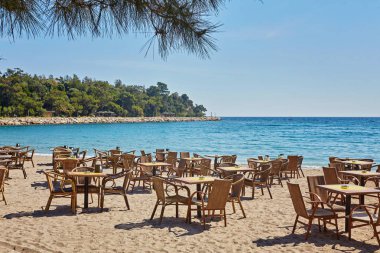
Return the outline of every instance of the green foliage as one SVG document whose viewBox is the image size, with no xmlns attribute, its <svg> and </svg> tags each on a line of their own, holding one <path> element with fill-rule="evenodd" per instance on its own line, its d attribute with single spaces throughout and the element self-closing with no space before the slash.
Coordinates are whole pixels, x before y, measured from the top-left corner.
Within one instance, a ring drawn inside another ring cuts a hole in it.
<svg viewBox="0 0 380 253">
<path fill-rule="evenodd" d="M 103 81 L 94 80 L 87 77 L 81 80 L 75 75 L 57 78 L 50 76 L 47 78 L 43 76 L 31 76 L 18 69 L 8 70 L 4 73 L 0 73 L 0 116 L 42 116 L 45 111 L 54 111 L 56 116 L 89 116 L 94 115 L 99 111 L 112 111 L 118 116 L 159 116 L 165 113 L 172 113 L 178 116 L 190 117 L 193 116 L 204 116 L 206 109 L 203 105 L 194 105 L 193 101 L 185 94 L 171 93 L 165 83 L 158 82 L 157 85 L 146 88 L 142 86 L 132 85 L 125 85 L 119 79 L 113 85 Z"/>
</svg>

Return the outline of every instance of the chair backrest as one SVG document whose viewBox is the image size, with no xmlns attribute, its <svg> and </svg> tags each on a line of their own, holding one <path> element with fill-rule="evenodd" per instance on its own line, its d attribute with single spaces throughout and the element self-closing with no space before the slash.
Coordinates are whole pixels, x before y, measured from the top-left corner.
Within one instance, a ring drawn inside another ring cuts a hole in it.
<svg viewBox="0 0 380 253">
<path fill-rule="evenodd" d="M 84 160 L 86 156 L 87 152 L 87 150 L 85 150 L 81 151 L 78 155 L 78 159 L 79 158 L 82 160 Z"/>
<path fill-rule="evenodd" d="M 301 192 L 299 185 L 300 184 L 298 184 L 287 182 L 288 187 L 290 195 L 296 214 L 302 217 L 307 218 L 308 218 L 308 216 L 306 208 Z"/>
<path fill-rule="evenodd" d="M 236 160 L 236 154 L 235 156 L 231 155 L 232 156 L 222 156 L 220 160 L 220 162 L 221 164 L 226 163 L 234 163 Z"/>
<path fill-rule="evenodd" d="M 335 162 L 338 158 L 334 156 L 330 156 L 329 159 L 329 163 L 331 163 Z"/>
<path fill-rule="evenodd" d="M 183 177 L 184 173 L 186 169 L 187 161 L 182 159 L 180 159 L 176 172 L 176 176 L 181 177 Z"/>
<path fill-rule="evenodd" d="M 231 180 L 225 180 L 217 179 L 213 182 L 211 191 L 210 191 L 207 205 L 206 209 L 213 210 L 220 210 L 224 209 L 228 198 L 229 192 L 231 188 L 231 184 L 232 184 Z"/>
<path fill-rule="evenodd" d="M 290 171 L 297 171 L 298 169 L 298 162 L 299 156 L 291 155 L 293 156 L 288 156 L 288 164 L 287 169 Z"/>
<path fill-rule="evenodd" d="M 133 154 L 128 154 L 124 153 L 122 156 L 122 158 L 123 166 L 124 170 L 129 170 L 133 168 L 134 167 L 134 163 L 135 155 Z"/>
<path fill-rule="evenodd" d="M 67 172 L 71 172 L 74 168 L 76 168 L 78 163 L 78 159 L 76 158 L 66 158 L 68 159 L 63 159 L 65 160 L 60 161 L 62 165 L 63 171 L 66 175 Z"/>
<path fill-rule="evenodd" d="M 169 152 L 168 153 L 167 158 L 176 158 L 177 160 L 177 156 L 178 152 L 171 151 Z"/>
<path fill-rule="evenodd" d="M 153 187 L 156 193 L 157 199 L 165 203 L 165 193 L 164 180 L 160 178 L 156 177 L 152 177 L 152 179 Z"/>
<path fill-rule="evenodd" d="M 190 158 L 190 152 L 180 152 L 180 156 L 181 160 L 183 158 Z"/>
<path fill-rule="evenodd" d="M 301 168 L 302 166 L 303 161 L 304 157 L 302 156 L 298 156 L 298 167 Z"/>
<path fill-rule="evenodd" d="M 165 150 L 163 149 L 156 149 L 156 155 L 155 157 L 156 161 L 164 161 L 165 159 L 165 153 L 164 155 Z"/>
<path fill-rule="evenodd" d="M 254 176 L 255 180 L 256 180 L 262 183 L 267 183 L 269 175 L 270 175 L 271 167 L 268 168 L 254 174 Z"/>
<path fill-rule="evenodd" d="M 76 167 L 72 169 L 72 172 L 95 172 L 95 169 L 92 167 Z M 85 178 L 83 177 L 75 177 L 75 182 L 78 184 L 84 184 L 85 182 Z M 92 182 L 93 177 L 92 179 L 90 176 L 89 181 L 90 182 Z"/>
<path fill-rule="evenodd" d="M 109 150 L 109 152 L 112 156 L 115 155 L 121 155 L 122 153 L 122 151 L 121 150 L 113 149 L 111 150 Z"/>
<path fill-rule="evenodd" d="M 259 155 L 258 158 L 258 160 L 263 160 L 263 156 Z"/>
<path fill-rule="evenodd" d="M 209 176 L 211 171 L 210 169 L 211 167 L 211 159 L 210 159 L 205 158 L 201 160 L 199 165 L 200 171 L 200 175 L 203 176 Z"/>
<path fill-rule="evenodd" d="M 141 156 L 145 156 L 146 154 L 144 150 L 140 150 L 140 152 Z"/>
<path fill-rule="evenodd" d="M 127 190 L 127 189 L 129 185 L 130 179 L 131 181 L 133 171 L 131 170 L 125 170 L 122 172 L 124 175 L 123 188 L 126 192 Z"/>
<path fill-rule="evenodd" d="M 258 164 L 256 160 L 251 158 L 247 159 L 247 161 L 248 167 L 256 170 L 258 169 Z"/>
<path fill-rule="evenodd" d="M 29 150 L 27 152 L 27 157 L 29 158 L 33 158 L 35 150 L 33 149 Z"/>
<path fill-rule="evenodd" d="M 146 154 L 145 156 L 141 156 L 140 159 L 140 161 L 141 163 L 145 163 L 152 162 L 152 158 L 151 154 Z"/>
<path fill-rule="evenodd" d="M 278 175 L 280 174 L 283 162 L 281 159 L 277 159 L 275 160 L 274 160 L 270 162 L 271 164 L 271 169 L 270 173 L 274 175 Z"/>
<path fill-rule="evenodd" d="M 242 189 L 244 185 L 244 175 L 242 174 L 235 174 L 231 176 L 232 178 L 231 196 L 232 197 L 236 198 L 240 197 L 242 190 Z"/>
<path fill-rule="evenodd" d="M 167 163 L 171 164 L 171 168 L 174 168 L 176 166 L 177 160 L 176 156 L 167 156 L 166 160 L 166 164 Z"/>
<path fill-rule="evenodd" d="M 325 190 L 318 187 L 316 186 L 321 185 L 325 185 L 325 181 L 324 176 L 320 175 L 321 176 L 307 176 L 308 186 L 309 192 L 312 193 L 317 194 L 325 204 L 328 200 L 328 192 Z M 310 198 L 314 201 L 316 201 L 317 200 L 313 194 L 310 194 Z"/>
<path fill-rule="evenodd" d="M 345 171 L 345 164 L 337 160 L 333 161 L 335 162 L 330 162 L 329 165 L 330 168 L 336 168 L 337 172 L 344 171 Z"/>
<path fill-rule="evenodd" d="M 324 167 L 323 166 L 323 171 L 325 183 L 326 185 L 335 184 L 340 184 L 340 183 L 337 172 L 336 168 Z"/>
</svg>

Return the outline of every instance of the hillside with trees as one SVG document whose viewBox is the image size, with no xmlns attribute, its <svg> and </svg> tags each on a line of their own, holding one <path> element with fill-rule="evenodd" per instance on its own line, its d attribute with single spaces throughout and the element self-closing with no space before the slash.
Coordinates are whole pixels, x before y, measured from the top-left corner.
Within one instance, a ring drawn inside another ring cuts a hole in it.
<svg viewBox="0 0 380 253">
<path fill-rule="evenodd" d="M 149 117 L 154 116 L 160 116 L 167 113 L 182 117 L 205 116 L 206 108 L 202 105 L 197 105 L 185 94 L 180 95 L 176 92 L 172 93 L 168 90 L 168 86 L 164 83 L 159 82 L 155 85 L 147 88 L 139 85 L 125 85 L 119 79 L 113 85 L 105 81 L 99 81 L 86 77 L 82 80 L 75 75 L 56 78 L 52 76 L 47 77 L 27 74 L 19 69 L 7 70 L 5 73 L 0 72 L 0 116 L 4 117 L 15 116 L 41 116 L 47 111 L 53 111 L 55 116 L 91 116 L 101 111 L 113 112 L 118 116 L 130 117 L 145 116 Z"/>
</svg>

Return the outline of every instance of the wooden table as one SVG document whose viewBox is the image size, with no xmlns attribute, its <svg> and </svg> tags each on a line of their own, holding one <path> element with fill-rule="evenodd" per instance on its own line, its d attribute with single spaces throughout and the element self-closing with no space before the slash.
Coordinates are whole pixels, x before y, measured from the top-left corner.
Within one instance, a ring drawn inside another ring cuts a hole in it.
<svg viewBox="0 0 380 253">
<path fill-rule="evenodd" d="M 240 166 L 231 166 L 227 167 L 217 167 L 217 169 L 222 171 L 225 172 L 236 172 L 234 173 L 239 172 L 252 172 L 256 171 L 252 168 Z"/>
<path fill-rule="evenodd" d="M 357 168 L 362 165 L 372 165 L 375 163 L 373 162 L 368 161 L 354 160 L 343 160 L 345 161 L 341 161 L 341 163 L 346 164 L 353 166 L 355 166 Z"/>
<path fill-rule="evenodd" d="M 6 155 L 11 153 L 15 154 L 18 153 L 25 152 L 27 151 L 17 150 L 0 150 L 0 154 L 5 154 Z"/>
<path fill-rule="evenodd" d="M 360 195 L 358 196 L 376 193 L 380 193 L 380 190 L 375 189 L 356 185 L 345 185 L 348 188 L 343 188 L 344 185 L 342 185 L 338 184 L 339 185 L 318 185 L 317 187 L 328 191 L 329 192 L 345 195 L 346 196 L 345 203 L 345 232 L 348 232 L 349 221 L 349 217 L 351 210 L 351 196 L 354 195 Z"/>
<path fill-rule="evenodd" d="M 204 184 L 211 184 L 218 178 L 206 176 L 208 177 L 188 177 L 176 178 L 173 180 L 182 183 L 191 185 L 196 184 L 197 194 L 197 200 L 201 200 L 201 194 L 199 193 L 201 190 L 201 185 Z M 199 206 L 197 206 L 197 217 L 200 218 L 202 214 L 201 213 L 201 207 Z"/>
<path fill-rule="evenodd" d="M 13 158 L 12 157 L 12 155 L 0 155 L 0 160 L 9 159 Z"/>
<path fill-rule="evenodd" d="M 358 178 L 360 183 L 360 186 L 365 186 L 365 179 L 371 177 L 380 177 L 380 173 L 376 172 L 371 172 L 364 170 L 353 170 L 351 171 L 341 171 L 340 173 L 344 175 L 350 175 L 354 176 Z M 360 205 L 364 205 L 364 195 L 360 195 L 359 197 L 359 201 Z"/>
<path fill-rule="evenodd" d="M 157 167 L 168 167 L 173 165 L 168 163 L 162 162 L 149 162 L 147 163 L 138 163 L 139 166 L 148 168 L 152 168 L 152 175 L 155 176 L 156 174 Z"/>
<path fill-rule="evenodd" d="M 84 177 L 84 183 L 85 181 L 84 188 L 84 208 L 87 209 L 88 207 L 88 202 L 89 184 L 89 178 L 100 178 L 107 177 L 107 174 L 103 173 L 87 172 L 69 172 L 66 174 L 70 177 Z"/>
</svg>

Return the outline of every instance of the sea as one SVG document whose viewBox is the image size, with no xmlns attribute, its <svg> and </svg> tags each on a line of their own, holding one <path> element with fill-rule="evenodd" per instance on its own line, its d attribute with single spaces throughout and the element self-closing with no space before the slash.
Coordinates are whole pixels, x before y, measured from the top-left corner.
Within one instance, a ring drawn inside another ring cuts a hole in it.
<svg viewBox="0 0 380 253">
<path fill-rule="evenodd" d="M 18 126 L 0 126 L 0 146 L 17 144 L 33 146 L 38 154 L 51 154 L 51 147 L 66 145 L 72 147 L 78 147 L 82 150 L 88 150 L 89 155 L 93 154 L 93 149 L 107 150 L 119 147 L 124 151 L 137 150 L 143 150 L 147 152 L 154 152 L 156 148 L 163 148 L 175 151 L 187 151 L 207 155 L 217 154 L 222 155 L 237 155 L 239 163 L 246 163 L 247 158 L 268 155 L 272 158 L 276 158 L 279 154 L 290 155 L 304 155 L 304 167 L 318 167 L 327 165 L 329 156 L 357 158 L 370 158 L 380 162 L 380 118 L 348 118 L 296 117 L 222 117 L 220 121 L 198 122 L 133 123 L 98 124 L 48 125 Z"/>
</svg>

